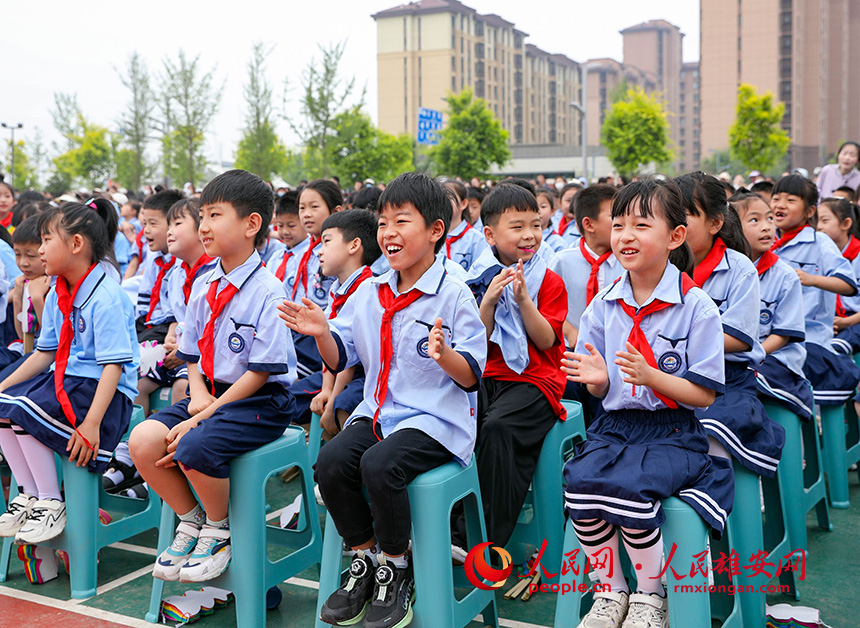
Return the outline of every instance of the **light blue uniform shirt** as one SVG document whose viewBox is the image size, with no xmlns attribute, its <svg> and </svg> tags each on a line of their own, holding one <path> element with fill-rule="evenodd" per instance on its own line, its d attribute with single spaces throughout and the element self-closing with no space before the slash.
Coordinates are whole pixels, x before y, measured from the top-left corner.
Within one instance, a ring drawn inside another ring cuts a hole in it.
<svg viewBox="0 0 860 628">
<path fill-rule="evenodd" d="M 331 289 L 331 299 L 328 307 L 324 310 L 327 317 L 331 315 L 333 297 L 345 295 L 349 290 L 367 266 L 362 266 L 353 272 L 342 285 L 336 277 L 333 282 Z"/>
<path fill-rule="evenodd" d="M 157 253 L 150 251 L 145 260 L 143 276 L 138 292 L 137 309 L 137 317 L 146 316 L 149 310 L 151 295 L 159 270 L 156 259 L 163 259 L 166 265 L 174 258 L 169 254 Z M 170 275 L 175 271 L 180 262 L 178 261 L 166 272 L 161 284 L 159 300 L 148 323 L 154 325 L 173 322 L 174 318 L 170 309 L 168 289 Z"/>
<path fill-rule="evenodd" d="M 784 261 L 780 260 L 759 277 L 760 281 L 761 306 L 759 318 L 759 340 L 763 342 L 772 333 L 790 338 L 788 344 L 770 355 L 782 363 L 799 376 L 804 377 L 803 366 L 806 360 L 804 311 L 800 306 L 802 299 L 801 283 L 794 270 Z"/>
<path fill-rule="evenodd" d="M 559 235 L 565 243 L 566 248 L 572 248 L 578 245 L 579 240 L 582 237 L 578 230 L 578 226 L 575 220 L 572 220 L 566 227 L 565 232 Z"/>
<path fill-rule="evenodd" d="M 579 329 L 581 317 L 587 306 L 587 286 L 591 270 L 591 264 L 585 260 L 578 245 L 557 253 L 555 261 L 550 264 L 550 269 L 557 273 L 562 279 L 567 290 L 568 300 L 568 309 L 567 322 Z M 599 291 L 609 285 L 621 276 L 624 269 L 614 255 L 610 255 L 599 267 L 597 276 Z M 586 248 L 593 257 L 600 258 L 594 252 L 586 243 Z"/>
<path fill-rule="evenodd" d="M 855 313 L 860 312 L 860 294 L 850 297 L 842 296 L 841 299 L 843 306 L 848 312 Z M 855 279 L 860 278 L 860 254 L 853 260 L 847 260 L 851 266 Z M 844 254 L 844 247 L 842 251 Z"/>
<path fill-rule="evenodd" d="M 460 265 L 463 269 L 468 270 L 483 251 L 489 247 L 483 232 L 470 226 L 468 222 L 464 220 L 446 236 L 450 238 L 464 234 L 458 240 L 450 245 L 450 259 Z"/>
<path fill-rule="evenodd" d="M 117 233 L 114 244 L 114 252 L 116 260 L 119 266 L 119 271 L 122 277 L 125 273 L 125 271 L 130 261 L 132 245 L 123 233 Z"/>
<path fill-rule="evenodd" d="M 72 315 L 75 334 L 71 347 L 65 374 L 99 380 L 102 376 L 104 366 L 108 364 L 122 364 L 123 368 L 117 389 L 133 401 L 137 396 L 139 351 L 132 303 L 119 284 L 105 275 L 103 268 L 97 265 L 86 278 L 75 296 Z M 57 351 L 63 316 L 59 310 L 57 292 L 53 287 L 46 297 L 41 324 L 41 331 L 34 348 L 43 351 Z"/>
<path fill-rule="evenodd" d="M 277 264 L 272 271 L 276 270 L 282 259 L 284 251 L 287 249 L 286 245 L 275 237 L 268 237 L 263 247 L 259 252 L 261 259 L 266 263 L 267 267 L 272 265 L 276 257 L 277 259 Z"/>
<path fill-rule="evenodd" d="M 683 295 L 680 271 L 669 262 L 659 283 L 643 307 L 656 299 L 676 305 L 647 316 L 640 325 L 651 347 L 660 370 L 722 393 L 725 386 L 725 369 L 721 322 L 718 308 L 705 292 L 695 287 Z M 610 386 L 602 404 L 606 411 L 631 409 L 648 410 L 662 409 L 668 407 L 647 387 L 622 382 L 625 376 L 615 362 L 617 351 L 626 351 L 626 343 L 633 326 L 632 318 L 626 314 L 618 302 L 620 300 L 635 308 L 640 307 L 634 299 L 628 273 L 624 271 L 619 280 L 599 292 L 582 316 L 576 348 L 576 353 L 589 354 L 583 344 L 590 343 L 603 355 L 607 364 Z"/>
<path fill-rule="evenodd" d="M 283 281 L 289 298 L 292 292 L 292 287 L 295 282 L 299 262 L 310 244 L 310 238 L 307 237 L 292 248 L 285 247 L 276 253 L 266 261 L 266 267 L 274 276 L 283 261 L 283 256 L 292 252 L 292 256 L 288 259 Z"/>
<path fill-rule="evenodd" d="M 722 258 L 702 287 L 719 308 L 724 333 L 743 342 L 751 347 L 749 351 L 726 353 L 726 361 L 740 363 L 745 362 L 754 367 L 763 361 L 765 353 L 759 339 L 760 297 L 760 285 L 757 270 L 747 256 L 733 249 L 727 249 Z"/>
<path fill-rule="evenodd" d="M 319 253 L 322 246 L 321 242 L 315 246 L 307 264 L 307 295 L 305 291 L 303 283 L 299 283 L 294 299 L 292 296 L 292 291 L 296 282 L 299 264 L 306 249 L 299 255 L 299 259 L 294 267 L 296 272 L 292 275 L 292 282 L 286 281 L 288 288 L 287 295 L 293 301 L 300 304 L 301 298 L 305 296 L 316 303 L 320 308 L 325 309 L 329 303 L 329 297 L 333 278 L 320 275 L 320 266 Z"/>
<path fill-rule="evenodd" d="M 799 269 L 809 274 L 830 277 L 837 277 L 856 288 L 856 281 L 849 261 L 843 257 L 835 243 L 827 236 L 807 225 L 795 238 L 774 252 L 794 269 Z M 806 341 L 819 345 L 831 351 L 830 342 L 834 336 L 833 325 L 835 314 L 836 294 L 810 286 L 802 286 L 803 303 L 805 315 Z"/>
<path fill-rule="evenodd" d="M 14 251 L 12 247 L 4 241 L 0 240 L 0 261 L 5 269 L 5 274 L 8 281 L 12 284 L 18 276 L 22 274 L 16 263 Z"/>
<path fill-rule="evenodd" d="M 442 260 L 438 258 L 413 287 L 426 295 L 392 316 L 391 324 L 393 355 L 389 375 L 388 392 L 379 414 L 379 426 L 384 437 L 405 428 L 418 429 L 444 446 L 462 464 L 467 465 L 472 456 L 476 437 L 477 388 L 486 363 L 487 349 L 486 332 L 475 300 L 467 286 L 447 273 Z M 398 275 L 394 270 L 364 282 L 344 305 L 337 318 L 330 321 L 330 327 L 339 346 L 340 358 L 336 371 L 361 363 L 366 373 L 363 400 L 350 417 L 346 424 L 358 417 L 373 417 L 378 407 L 374 398 L 380 366 L 380 332 L 383 309 L 378 298 L 379 284 L 388 284 L 396 298 Z M 478 379 L 478 385 L 466 392 L 445 373 L 428 353 L 428 335 L 437 317 L 442 319 L 447 345 L 465 357 Z"/>
<path fill-rule="evenodd" d="M 442 260 L 442 263 L 449 274 L 454 278 L 465 282 L 468 275 L 465 269 L 454 261 L 447 258 L 444 249 L 436 254 L 436 258 Z M 371 266 L 371 270 L 375 276 L 379 276 L 391 270 L 390 264 L 383 253 Z"/>
<path fill-rule="evenodd" d="M 552 248 L 553 251 L 559 252 L 568 248 L 569 244 L 560 236 L 556 232 L 557 226 L 550 225 L 547 229 L 543 230 L 543 242 L 547 245 Z"/>
<path fill-rule="evenodd" d="M 182 260 L 177 259 L 175 266 L 171 271 L 168 278 L 168 294 L 169 308 L 173 317 L 178 323 L 182 324 L 185 319 L 187 306 L 183 289 L 187 274 L 185 269 L 182 265 Z M 213 259 L 209 263 L 205 264 L 198 269 L 192 287 L 203 277 L 209 272 L 213 270 L 218 263 L 218 259 Z"/>
<path fill-rule="evenodd" d="M 279 318 L 277 306 L 286 299 L 284 285 L 264 269 L 259 255 L 255 250 L 246 261 L 226 275 L 219 261 L 213 269 L 194 283 L 187 308 L 183 332 L 177 357 L 191 363 L 198 363 L 198 370 L 202 373 L 198 343 L 211 316 L 211 309 L 207 301 L 210 283 L 218 281 L 218 294 L 230 283 L 239 289 L 215 322 L 213 366 L 215 381 L 225 384 L 234 384 L 246 371 L 269 372 L 267 383 L 277 383 L 288 386 L 296 380 L 296 356 L 289 330 Z"/>
</svg>

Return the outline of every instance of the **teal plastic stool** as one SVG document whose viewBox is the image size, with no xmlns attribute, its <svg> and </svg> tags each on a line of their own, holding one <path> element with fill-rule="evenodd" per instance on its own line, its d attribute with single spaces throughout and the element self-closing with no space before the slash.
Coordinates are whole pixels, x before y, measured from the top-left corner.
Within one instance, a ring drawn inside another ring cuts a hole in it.
<svg viewBox="0 0 860 628">
<path fill-rule="evenodd" d="M 172 388 L 162 387 L 151 393 L 149 398 L 150 408 L 150 412 L 156 412 L 171 406 L 172 404 Z"/>
<path fill-rule="evenodd" d="M 681 580 L 676 580 L 671 569 L 667 570 L 668 579 L 667 588 L 669 600 L 670 625 L 685 628 L 711 627 L 710 599 L 707 590 L 707 577 L 699 573 L 689 577 L 689 570 L 693 555 L 707 551 L 707 527 L 699 515 L 689 506 L 679 499 L 673 497 L 662 501 L 661 505 L 667 517 L 661 529 L 667 558 L 673 542 L 677 545 L 672 564 L 680 574 L 687 576 Z M 565 533 L 563 551 L 566 562 L 576 550 L 576 575 L 570 567 L 559 578 L 559 585 L 564 593 L 558 594 L 554 624 L 555 628 L 575 628 L 581 619 L 582 594 L 578 593 L 580 584 L 585 580 L 585 562 L 584 553 L 569 521 Z M 675 591 L 675 584 L 702 588 L 701 592 Z"/>
<path fill-rule="evenodd" d="M 498 628 L 498 618 L 494 592 L 473 588 L 460 600 L 455 596 L 454 570 L 451 560 L 451 541 L 450 520 L 452 508 L 456 502 L 463 500 L 466 517 L 467 540 L 470 548 L 486 540 L 486 536 L 477 470 L 473 461 L 466 467 L 450 462 L 417 477 L 408 487 L 412 519 L 412 556 L 415 578 L 416 600 L 411 628 L 460 628 L 467 625 L 480 613 L 484 624 Z M 327 628 L 327 624 L 318 619 L 322 606 L 331 593 L 340 586 L 343 542 L 330 515 L 327 514 L 324 539 L 316 624 L 316 628 Z"/>
<path fill-rule="evenodd" d="M 556 583 L 561 559 L 564 533 L 564 506 L 563 499 L 564 485 L 562 472 L 566 454 L 572 451 L 574 445 L 587 439 L 581 403 L 572 401 L 561 401 L 567 411 L 567 420 L 555 422 L 545 438 L 528 495 L 514 532 L 506 547 L 512 553 L 515 563 L 525 562 L 530 556 L 529 547 L 540 548 L 543 540 L 548 541 L 541 561 L 548 573 L 557 575 L 545 582 Z"/>
<path fill-rule="evenodd" d="M 57 457 L 61 462 L 62 479 L 66 495 L 67 524 L 63 534 L 41 545 L 68 552 L 70 565 L 71 597 L 77 599 L 89 598 L 96 594 L 97 580 L 97 558 L 99 550 L 114 543 L 122 541 L 153 528 L 158 528 L 161 500 L 151 490 L 146 500 L 134 499 L 105 493 L 102 488 L 102 478 L 69 462 L 67 457 Z M 0 582 L 6 582 L 14 538 L 5 538 L 0 559 Z M 102 524 L 99 519 L 99 508 L 124 515 L 108 524 Z M 139 406 L 134 406 L 129 431 L 143 419 L 143 412 Z M 13 482 L 10 492 L 10 497 L 18 494 L 17 484 Z"/>
<path fill-rule="evenodd" d="M 207 584 L 232 591 L 235 595 L 237 624 L 239 628 L 258 628 L 266 624 L 266 590 L 320 562 L 322 537 L 313 490 L 312 474 L 308 461 L 304 430 L 293 426 L 275 441 L 234 459 L 230 466 L 230 494 L 229 511 L 233 556 L 231 565 L 223 575 Z M 292 466 L 299 467 L 302 479 L 302 511 L 307 514 L 298 530 L 290 530 L 266 524 L 266 480 L 273 474 Z M 162 509 L 158 545 L 159 555 L 174 538 L 176 521 L 174 512 L 165 503 Z M 156 624 L 159 620 L 164 582 L 154 577 L 150 605 L 146 620 Z M 291 551 L 277 560 L 269 560 L 268 551 L 270 545 L 285 547 Z M 195 587 L 190 584 L 182 584 L 183 590 Z"/>
<path fill-rule="evenodd" d="M 860 426 L 854 406 L 853 400 L 849 400 L 845 406 L 820 406 L 823 449 L 822 447 L 825 472 L 827 476 L 831 507 L 843 509 L 849 508 L 848 470 L 850 466 L 860 461 Z"/>
</svg>

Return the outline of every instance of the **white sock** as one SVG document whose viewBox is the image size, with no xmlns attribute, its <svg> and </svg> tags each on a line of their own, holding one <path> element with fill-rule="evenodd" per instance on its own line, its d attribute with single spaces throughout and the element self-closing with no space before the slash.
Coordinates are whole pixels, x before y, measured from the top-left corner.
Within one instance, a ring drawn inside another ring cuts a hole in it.
<svg viewBox="0 0 860 628">
<path fill-rule="evenodd" d="M 18 442 L 23 452 L 38 489 L 38 496 L 39 500 L 52 499 L 62 501 L 62 497 L 56 468 L 54 451 L 29 434 L 17 435 Z"/>
<path fill-rule="evenodd" d="M 638 530 L 621 527 L 621 534 L 626 550 L 636 573 L 637 579 L 637 592 L 649 594 L 653 593 L 665 598 L 666 593 L 659 577 L 663 550 L 661 532 L 659 528 L 651 530 Z"/>
<path fill-rule="evenodd" d="M 406 568 L 408 564 L 408 559 L 406 554 L 395 557 L 384 554 L 386 562 L 390 563 L 400 569 Z"/>
<path fill-rule="evenodd" d="M 114 458 L 118 461 L 122 463 L 131 466 L 135 466 L 131 458 L 129 450 L 129 446 L 127 441 L 123 441 L 118 444 L 116 449 L 114 452 Z"/>
<path fill-rule="evenodd" d="M 374 567 L 378 566 L 379 562 L 378 555 L 382 552 L 377 543 L 373 547 L 363 550 L 352 550 L 356 552 L 360 551 L 364 553 L 371 561 Z"/>
<path fill-rule="evenodd" d="M 206 521 L 206 525 L 212 527 L 220 529 L 229 530 L 229 521 L 227 516 L 221 520 L 213 520 L 206 516 L 205 521 Z"/>
<path fill-rule="evenodd" d="M 194 524 L 201 528 L 206 519 L 205 514 L 200 505 L 201 504 L 195 504 L 194 508 L 185 514 L 178 514 L 178 517 L 181 521 Z"/>
<path fill-rule="evenodd" d="M 12 430 L 10 422 L 6 421 L 0 423 L 0 448 L 9 466 L 21 492 L 31 496 L 38 496 L 38 491 L 34 478 L 31 472 L 25 456 L 18 442 L 18 438 Z"/>
<path fill-rule="evenodd" d="M 612 592 L 629 592 L 629 588 L 625 579 L 621 565 L 618 535 L 615 526 L 601 519 L 570 521 L 586 555 L 590 559 L 590 563 L 597 573 L 601 584 L 610 586 Z"/>
</svg>

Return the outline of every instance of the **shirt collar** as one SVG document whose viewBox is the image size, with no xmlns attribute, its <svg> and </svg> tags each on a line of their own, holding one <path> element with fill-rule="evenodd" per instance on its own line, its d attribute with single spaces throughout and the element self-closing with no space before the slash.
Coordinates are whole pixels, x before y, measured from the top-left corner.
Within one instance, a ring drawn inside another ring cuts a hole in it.
<svg viewBox="0 0 860 628">
<path fill-rule="evenodd" d="M 347 293 L 352 286 L 367 266 L 362 266 L 351 274 L 343 284 L 340 284 L 336 278 L 332 288 L 331 293 L 339 296 Z"/>
<path fill-rule="evenodd" d="M 89 299 L 97 286 L 105 276 L 105 272 L 101 265 L 97 264 L 87 276 L 78 290 L 73 303 L 73 307 L 77 308 L 81 308 L 85 302 Z"/>
<path fill-rule="evenodd" d="M 445 269 L 444 258 L 437 255 L 432 266 L 423 274 L 415 284 L 412 289 L 416 289 L 425 294 L 438 294 L 447 272 Z M 395 295 L 399 294 L 397 289 L 398 273 L 392 269 L 381 275 L 371 279 L 374 283 L 379 284 L 387 283 Z"/>
<path fill-rule="evenodd" d="M 684 302 L 680 271 L 673 263 L 668 262 L 660 281 L 646 302 L 640 305 L 635 300 L 630 282 L 629 272 L 625 269 L 621 276 L 603 296 L 603 300 L 623 300 L 632 307 L 637 308 L 643 307 L 655 300 L 676 304 Z"/>
<path fill-rule="evenodd" d="M 591 249 L 584 237 L 582 239 L 583 245 L 591 256 L 595 258 L 599 258 L 599 255 L 595 251 Z M 603 262 L 607 264 L 611 267 L 615 267 L 614 266 L 618 261 L 614 254 L 612 254 Z"/>
<path fill-rule="evenodd" d="M 794 244 L 806 242 L 814 242 L 816 238 L 816 231 L 810 225 L 806 225 L 797 236 L 788 243 L 783 246 L 788 247 Z"/>
<path fill-rule="evenodd" d="M 449 232 L 448 237 L 459 235 L 465 231 L 469 227 L 469 223 L 464 219 L 463 219 L 460 224 Z"/>
<path fill-rule="evenodd" d="M 261 259 L 258 252 L 254 250 L 247 260 L 229 273 L 225 273 L 220 259 L 218 259 L 215 268 L 209 277 L 207 283 L 211 283 L 223 278 L 240 290 L 254 272 L 262 265 Z"/>
<path fill-rule="evenodd" d="M 306 236 L 302 241 L 296 244 L 292 247 L 287 247 L 287 250 L 295 254 L 303 253 L 308 247 L 310 243 L 310 236 Z"/>
</svg>

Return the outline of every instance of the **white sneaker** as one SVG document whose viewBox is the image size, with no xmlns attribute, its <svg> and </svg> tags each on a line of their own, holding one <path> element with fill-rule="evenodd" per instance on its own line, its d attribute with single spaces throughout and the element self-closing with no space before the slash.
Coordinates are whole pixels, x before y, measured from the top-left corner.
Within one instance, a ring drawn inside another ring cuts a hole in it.
<svg viewBox="0 0 860 628">
<path fill-rule="evenodd" d="M 66 523 L 66 507 L 64 502 L 56 499 L 45 499 L 34 502 L 32 509 L 25 524 L 21 528 L 15 536 L 15 542 L 19 544 L 38 544 L 59 536 L 64 530 Z"/>
<path fill-rule="evenodd" d="M 14 537 L 17 533 L 25 524 L 32 510 L 33 506 L 36 502 L 38 498 L 20 492 L 16 497 L 9 502 L 6 512 L 0 515 L 0 537 Z"/>
<path fill-rule="evenodd" d="M 628 592 L 610 592 L 594 592 L 594 601 L 590 610 L 579 624 L 578 628 L 620 628 L 628 610 Z"/>
<path fill-rule="evenodd" d="M 204 582 L 215 578 L 222 574 L 229 566 L 232 555 L 230 540 L 230 530 L 204 525 L 200 532 L 196 547 L 180 570 L 179 577 L 180 582 Z"/>
<path fill-rule="evenodd" d="M 161 553 L 157 559 L 153 569 L 153 577 L 167 581 L 175 581 L 179 580 L 180 569 L 186 562 L 197 543 L 201 530 L 199 526 L 189 522 L 181 521 L 177 527 L 175 536 L 170 546 Z"/>
<path fill-rule="evenodd" d="M 452 563 L 455 566 L 464 566 L 467 554 L 466 550 L 454 544 L 451 545 Z"/>
<path fill-rule="evenodd" d="M 669 628 L 668 598 L 654 594 L 635 593 L 630 596 L 628 612 L 622 628 Z"/>
</svg>

